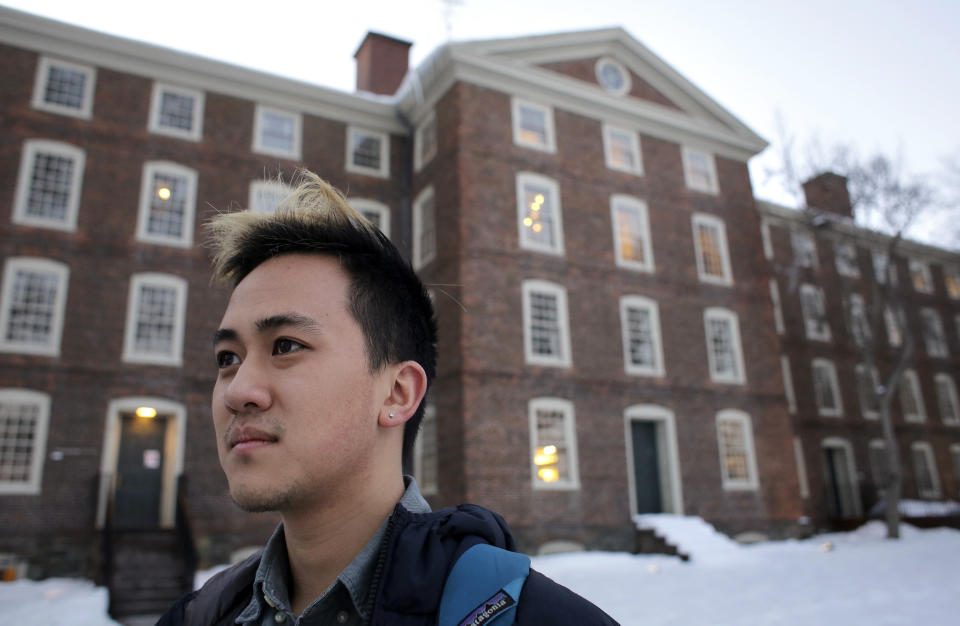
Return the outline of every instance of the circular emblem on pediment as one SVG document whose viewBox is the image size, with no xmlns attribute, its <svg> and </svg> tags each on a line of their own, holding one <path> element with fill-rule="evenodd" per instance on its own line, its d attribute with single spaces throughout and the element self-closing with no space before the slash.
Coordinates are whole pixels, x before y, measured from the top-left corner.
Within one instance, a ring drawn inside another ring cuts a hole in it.
<svg viewBox="0 0 960 626">
<path fill-rule="evenodd" d="M 620 96 L 624 95 L 629 92 L 631 84 L 630 75 L 624 66 L 613 58 L 607 57 L 602 57 L 597 62 L 595 66 L 595 72 L 598 83 L 609 93 Z"/>
</svg>

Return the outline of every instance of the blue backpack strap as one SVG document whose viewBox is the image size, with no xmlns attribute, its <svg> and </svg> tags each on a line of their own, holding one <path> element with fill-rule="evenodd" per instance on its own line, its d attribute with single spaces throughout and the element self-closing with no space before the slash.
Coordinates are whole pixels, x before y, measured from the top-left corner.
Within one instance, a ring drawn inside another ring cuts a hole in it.
<svg viewBox="0 0 960 626">
<path fill-rule="evenodd" d="M 478 544 L 468 549 L 456 562 L 445 583 L 438 613 L 438 626 L 485 626 L 497 620 L 503 625 L 512 624 L 522 588 L 530 570 L 530 560 L 527 556 L 485 544 Z"/>
</svg>

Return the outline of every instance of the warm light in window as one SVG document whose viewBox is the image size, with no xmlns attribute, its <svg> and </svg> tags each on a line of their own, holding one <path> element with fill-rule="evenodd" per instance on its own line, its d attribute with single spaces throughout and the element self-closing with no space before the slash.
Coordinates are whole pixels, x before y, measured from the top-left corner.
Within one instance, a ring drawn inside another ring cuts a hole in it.
<svg viewBox="0 0 960 626">
<path fill-rule="evenodd" d="M 163 200 L 168 200 L 171 195 L 171 190 L 167 187 L 160 187 L 157 192 L 158 197 Z"/>
<path fill-rule="evenodd" d="M 545 202 L 545 198 L 543 194 L 537 194 L 534 199 L 534 202 L 539 205 L 541 205 Z"/>
<path fill-rule="evenodd" d="M 533 225 L 533 220 L 529 217 L 525 218 L 524 218 L 523 222 L 525 226 L 529 227 Z"/>
<path fill-rule="evenodd" d="M 135 413 L 138 417 L 145 418 L 152 418 L 156 417 L 157 413 L 156 409 L 149 407 L 143 406 L 136 409 Z"/>
<path fill-rule="evenodd" d="M 557 470 L 553 468 L 549 467 L 545 467 L 538 470 L 538 477 L 545 482 L 556 482 L 559 478 L 559 474 Z"/>
<path fill-rule="evenodd" d="M 548 453 L 546 454 L 539 454 L 535 455 L 534 462 L 537 466 L 548 465 L 552 465 L 558 463 L 558 456 L 555 454 Z"/>
<path fill-rule="evenodd" d="M 542 448 L 542 452 L 545 454 L 551 455 L 555 455 L 557 452 L 557 447 L 554 445 L 547 445 Z"/>
<path fill-rule="evenodd" d="M 537 223 L 532 226 L 532 229 L 536 232 L 541 232 L 542 228 L 542 224 L 538 223 Z"/>
</svg>

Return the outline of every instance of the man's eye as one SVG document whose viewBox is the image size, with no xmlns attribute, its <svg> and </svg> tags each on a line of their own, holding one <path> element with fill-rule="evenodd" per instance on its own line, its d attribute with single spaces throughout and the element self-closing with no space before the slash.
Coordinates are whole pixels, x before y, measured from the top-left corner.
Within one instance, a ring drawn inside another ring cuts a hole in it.
<svg viewBox="0 0 960 626">
<path fill-rule="evenodd" d="M 223 369 L 239 363 L 239 357 L 235 353 L 227 351 L 221 351 L 216 354 L 216 361 L 218 369 Z"/>
<path fill-rule="evenodd" d="M 304 345 L 294 340 L 286 338 L 276 339 L 274 344 L 273 353 L 275 355 L 281 355 L 297 351 L 303 349 Z"/>
</svg>

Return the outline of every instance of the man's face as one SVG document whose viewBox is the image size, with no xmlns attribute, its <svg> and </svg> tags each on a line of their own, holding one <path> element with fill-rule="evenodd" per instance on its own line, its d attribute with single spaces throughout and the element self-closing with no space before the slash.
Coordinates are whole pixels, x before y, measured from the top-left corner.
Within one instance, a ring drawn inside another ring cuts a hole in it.
<svg viewBox="0 0 960 626">
<path fill-rule="evenodd" d="M 291 254 L 269 259 L 246 276 L 233 291 L 219 328 L 214 346 L 219 373 L 211 401 L 220 461 L 229 482 L 232 497 L 242 509 L 286 511 L 334 501 L 369 478 L 374 455 L 379 411 L 392 386 L 385 373 L 370 374 L 361 327 L 347 310 L 349 280 L 335 259 L 319 255 Z"/>
</svg>

